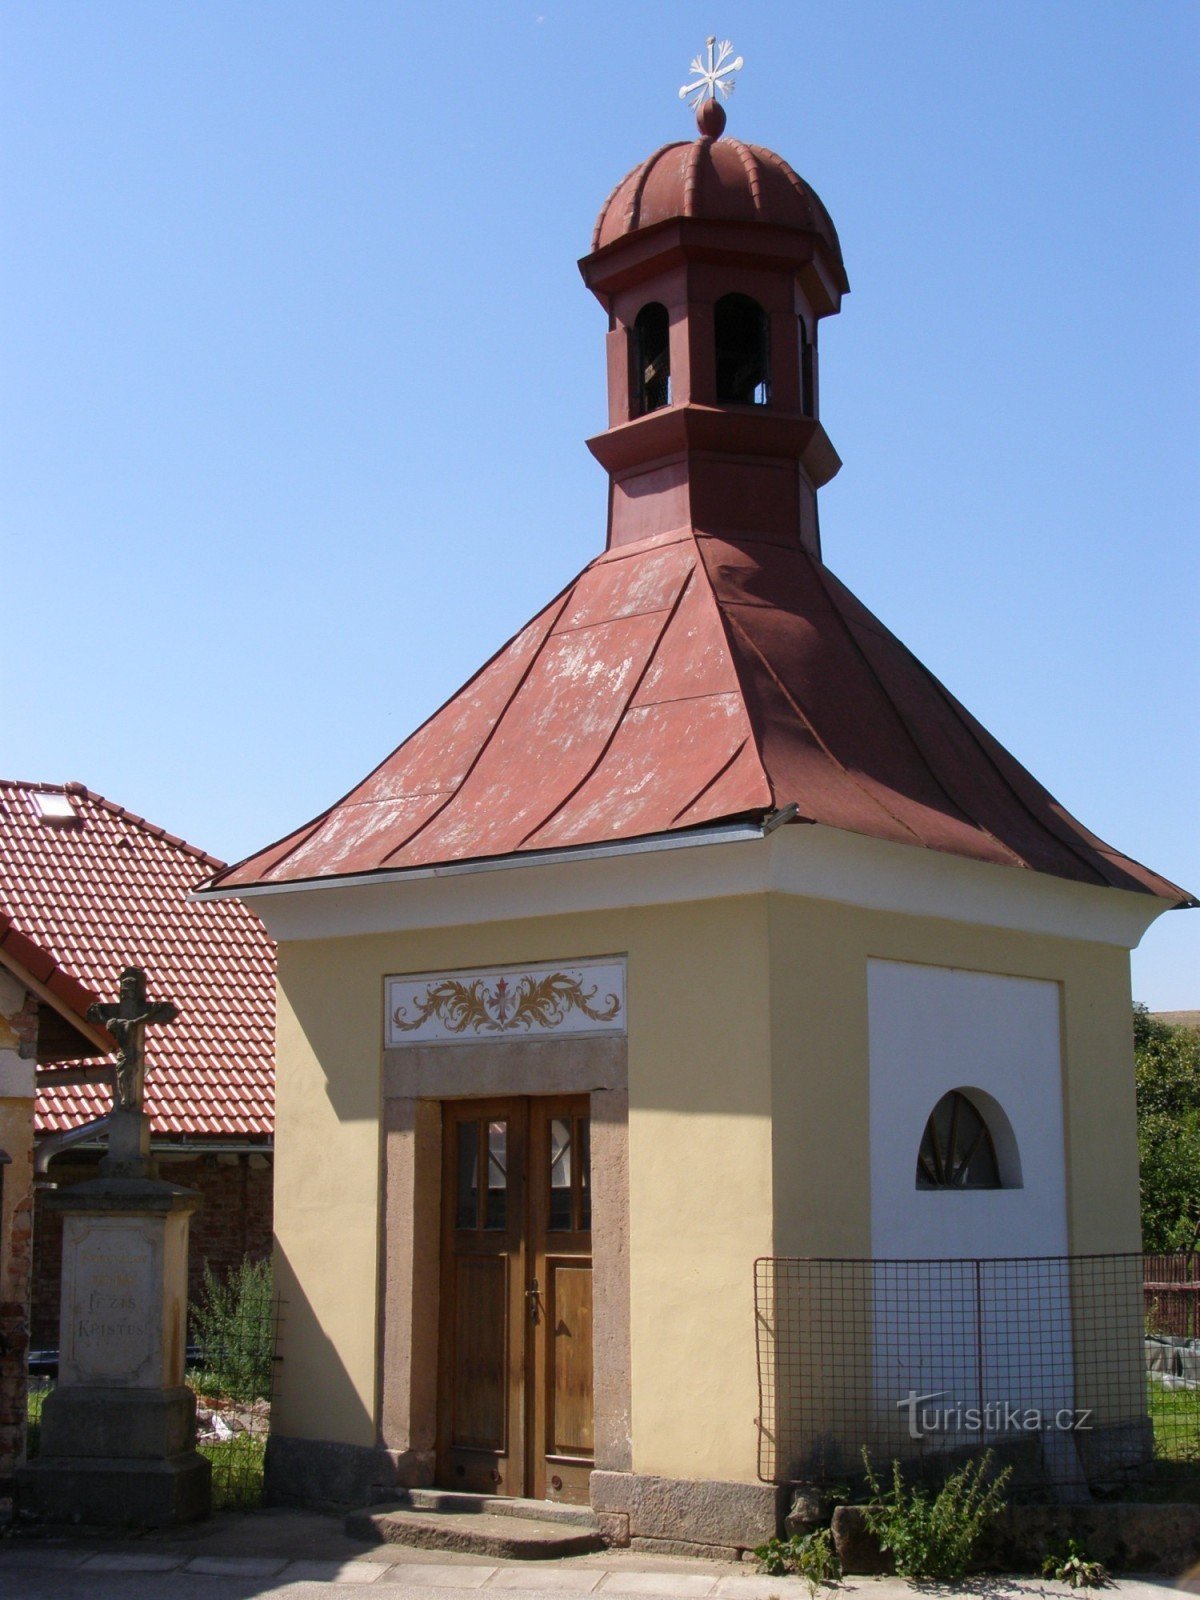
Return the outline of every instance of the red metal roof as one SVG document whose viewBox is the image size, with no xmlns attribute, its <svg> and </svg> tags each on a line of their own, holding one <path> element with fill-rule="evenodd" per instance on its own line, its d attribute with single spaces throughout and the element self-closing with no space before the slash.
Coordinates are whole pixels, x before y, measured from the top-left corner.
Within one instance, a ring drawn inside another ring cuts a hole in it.
<svg viewBox="0 0 1200 1600">
<path fill-rule="evenodd" d="M 44 986 L 65 1009 L 81 1020 L 93 999 L 115 999 L 120 970 L 131 963 L 146 968 L 151 997 L 174 1000 L 180 1013 L 174 1025 L 147 1029 L 147 1106 L 156 1134 L 238 1137 L 271 1135 L 274 1121 L 274 947 L 256 916 L 236 902 L 188 902 L 188 891 L 223 863 L 80 785 L 57 786 L 0 780 L 0 952 Z M 38 1089 L 36 1130 L 60 1130 L 104 1114 L 111 1106 L 111 1092 L 104 1083 Z M 65 796 L 76 813 L 71 821 L 46 820 L 37 811 L 37 796 Z"/>
<path fill-rule="evenodd" d="M 1186 892 L 1104 844 L 1067 813 L 829 571 L 796 546 L 686 532 L 613 549 L 594 561 L 453 698 L 342 801 L 277 844 L 213 876 L 213 886 L 228 888 L 343 876 L 627 839 L 768 813 L 795 801 L 798 819 L 895 842 L 1189 903 Z"/>
<path fill-rule="evenodd" d="M 678 218 L 737 223 L 755 223 L 815 233 L 825 242 L 842 292 L 848 289 L 838 235 L 828 211 L 813 188 L 776 152 L 729 137 L 703 138 L 666 144 L 630 171 L 613 190 L 596 219 L 591 248 L 597 251 L 636 231 Z"/>
</svg>

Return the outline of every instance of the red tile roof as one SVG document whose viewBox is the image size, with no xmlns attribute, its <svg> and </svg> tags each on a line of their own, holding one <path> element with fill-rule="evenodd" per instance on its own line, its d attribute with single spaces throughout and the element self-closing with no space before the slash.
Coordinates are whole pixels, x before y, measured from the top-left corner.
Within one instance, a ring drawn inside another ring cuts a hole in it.
<svg viewBox="0 0 1200 1600">
<path fill-rule="evenodd" d="M 150 996 L 175 1001 L 180 1013 L 174 1025 L 147 1029 L 147 1105 L 155 1134 L 238 1137 L 271 1135 L 274 1121 L 274 947 L 254 913 L 234 902 L 188 902 L 188 891 L 223 863 L 80 785 L 54 786 L 0 780 L 0 961 L 7 957 L 37 980 L 73 1015 L 81 1019 L 94 999 L 115 999 L 120 970 L 131 963 L 146 968 Z M 36 1106 L 37 1131 L 61 1130 L 103 1114 L 112 1106 L 109 1089 L 102 1083 L 39 1089 Z M 73 821 L 48 821 L 38 814 L 36 798 L 65 796 L 76 814 Z"/>
<path fill-rule="evenodd" d="M 797 547 L 690 532 L 612 549 L 592 563 L 453 698 L 342 801 L 277 844 L 213 876 L 213 886 L 225 888 L 342 876 L 633 838 L 766 814 L 794 802 L 798 819 L 900 843 L 1189 903 L 1187 893 L 1106 845 L 1070 816 L 826 568 Z"/>
</svg>

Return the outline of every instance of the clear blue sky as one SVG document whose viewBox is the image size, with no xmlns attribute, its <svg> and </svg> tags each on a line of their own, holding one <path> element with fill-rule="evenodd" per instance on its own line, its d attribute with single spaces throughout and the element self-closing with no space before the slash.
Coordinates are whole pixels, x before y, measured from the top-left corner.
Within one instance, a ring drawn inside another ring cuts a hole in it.
<svg viewBox="0 0 1200 1600">
<path fill-rule="evenodd" d="M 858 0 L 697 5 L 629 0 L 405 4 L 398 0 L 0 0 L 4 248 L 0 291 L 0 574 L 8 644 L 1 669 L 5 776 L 84 782 L 223 857 L 239 857 L 315 813 L 364 774 L 600 549 L 606 485 L 582 440 L 604 425 L 603 316 L 575 271 L 602 199 L 632 164 L 691 126 L 675 92 L 708 31 L 731 37 L 747 63 L 730 108 L 730 131 L 779 150 L 817 187 L 839 226 L 853 292 L 823 334 L 822 415 L 846 466 L 821 497 L 827 561 L 1074 813 L 1116 846 L 1200 891 L 1197 738 L 1200 458 L 1199 6 L 1181 3 Z M 1200 911 L 1162 917 L 1135 955 L 1135 993 L 1157 1008 L 1200 1007 Z"/>
</svg>

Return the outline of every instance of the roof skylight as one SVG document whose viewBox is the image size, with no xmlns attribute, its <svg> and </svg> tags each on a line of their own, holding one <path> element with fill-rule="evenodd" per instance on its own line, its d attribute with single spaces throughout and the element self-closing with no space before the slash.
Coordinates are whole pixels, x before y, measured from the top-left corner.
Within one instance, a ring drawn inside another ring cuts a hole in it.
<svg viewBox="0 0 1200 1600">
<path fill-rule="evenodd" d="M 78 821 L 78 814 L 72 800 L 67 794 L 59 792 L 36 792 L 31 796 L 36 814 L 42 821 L 58 824 Z"/>
</svg>

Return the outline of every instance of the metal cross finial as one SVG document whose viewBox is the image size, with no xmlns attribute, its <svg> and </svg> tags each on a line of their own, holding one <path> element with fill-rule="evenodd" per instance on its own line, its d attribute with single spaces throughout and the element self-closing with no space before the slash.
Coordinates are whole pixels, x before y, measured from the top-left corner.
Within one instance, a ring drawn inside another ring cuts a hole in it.
<svg viewBox="0 0 1200 1600">
<path fill-rule="evenodd" d="M 120 1001 L 116 1004 L 95 1003 L 88 1009 L 87 1020 L 102 1024 L 117 1042 L 120 1049 L 113 1080 L 114 1110 L 142 1110 L 146 1064 L 144 1054 L 146 1024 L 171 1023 L 179 1015 L 176 1006 L 168 1001 L 150 1003 L 146 993 L 146 973 L 138 967 L 128 967 L 122 971 L 120 982 Z"/>
<path fill-rule="evenodd" d="M 744 66 L 742 55 L 731 61 L 733 45 L 727 40 L 719 42 L 712 35 L 706 40 L 707 64 L 700 54 L 693 58 L 690 70 L 695 80 L 679 88 L 679 99 L 689 101 L 697 112 L 707 100 L 716 100 L 718 92 L 722 98 L 727 98 L 735 86 L 731 76 Z"/>
</svg>

